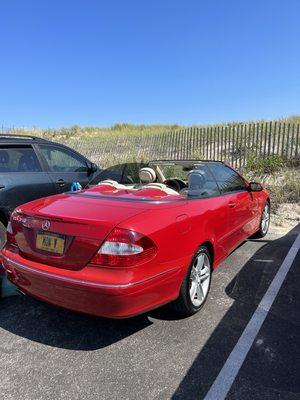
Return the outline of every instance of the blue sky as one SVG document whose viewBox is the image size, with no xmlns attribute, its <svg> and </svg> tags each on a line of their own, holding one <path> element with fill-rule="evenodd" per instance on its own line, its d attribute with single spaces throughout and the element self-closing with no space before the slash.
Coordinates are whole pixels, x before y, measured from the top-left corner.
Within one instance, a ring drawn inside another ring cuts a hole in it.
<svg viewBox="0 0 300 400">
<path fill-rule="evenodd" d="M 249 1 L 227 0 L 180 0 L 106 0 L 56 1 L 2 0 L 0 4 L 0 126 L 31 126 L 50 127 L 69 126 L 74 124 L 107 126 L 117 122 L 198 124 L 263 118 L 268 119 L 300 113 L 300 0 L 253 0 Z"/>
</svg>

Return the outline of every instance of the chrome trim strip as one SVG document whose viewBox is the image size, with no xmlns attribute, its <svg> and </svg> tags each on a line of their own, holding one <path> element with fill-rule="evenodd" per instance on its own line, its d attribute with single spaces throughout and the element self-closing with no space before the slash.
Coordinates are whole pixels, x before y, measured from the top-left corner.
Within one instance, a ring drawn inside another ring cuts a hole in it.
<svg viewBox="0 0 300 400">
<path fill-rule="evenodd" d="M 22 269 L 25 271 L 38 275 L 42 275 L 48 278 L 52 278 L 63 282 L 79 284 L 83 285 L 87 287 L 94 287 L 106 289 L 122 289 L 132 287 L 154 279 L 161 276 L 165 275 L 180 268 L 174 267 L 153 276 L 133 283 L 123 284 L 108 284 L 89 281 L 73 278 L 63 276 L 59 275 L 49 272 L 38 270 L 34 268 L 29 267 L 19 262 L 13 260 L 6 256 L 2 255 L 6 262 L 10 263 L 14 267 Z M 12 272 L 6 268 L 7 271 Z"/>
</svg>

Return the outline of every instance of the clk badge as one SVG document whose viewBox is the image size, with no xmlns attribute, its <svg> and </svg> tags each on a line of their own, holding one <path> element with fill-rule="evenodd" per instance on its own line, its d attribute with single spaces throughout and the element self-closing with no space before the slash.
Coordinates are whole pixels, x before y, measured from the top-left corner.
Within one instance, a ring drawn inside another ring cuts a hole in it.
<svg viewBox="0 0 300 400">
<path fill-rule="evenodd" d="M 42 228 L 44 231 L 48 231 L 50 227 L 50 222 L 47 220 L 45 220 L 42 224 Z"/>
</svg>

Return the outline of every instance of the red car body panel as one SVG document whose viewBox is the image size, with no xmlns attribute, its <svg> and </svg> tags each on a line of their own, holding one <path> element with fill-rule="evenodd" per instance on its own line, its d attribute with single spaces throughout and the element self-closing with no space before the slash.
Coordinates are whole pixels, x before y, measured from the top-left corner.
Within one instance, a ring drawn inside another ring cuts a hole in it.
<svg viewBox="0 0 300 400">
<path fill-rule="evenodd" d="M 69 309 L 95 315 L 117 318 L 122 318 L 139 314 L 176 299 L 192 258 L 199 246 L 206 243 L 212 253 L 214 269 L 237 246 L 248 237 L 258 230 L 262 211 L 268 195 L 266 191 L 256 192 L 242 191 L 209 198 L 187 200 L 182 196 L 167 195 L 158 189 L 147 189 L 136 192 L 124 189 L 116 190 L 103 186 L 72 194 L 65 194 L 37 200 L 20 207 L 12 217 L 12 229 L 17 246 L 8 243 L 2 251 L 2 262 L 10 280 L 23 292 L 44 301 Z M 129 267 L 109 267 L 92 264 L 92 260 L 107 236 L 116 227 L 141 233 L 151 239 L 157 248 L 156 256 L 141 265 Z M 35 249 L 35 240 L 36 232 L 40 231 L 45 220 L 51 222 L 51 231 L 66 236 L 65 253 L 61 256 L 54 255 Z"/>
</svg>

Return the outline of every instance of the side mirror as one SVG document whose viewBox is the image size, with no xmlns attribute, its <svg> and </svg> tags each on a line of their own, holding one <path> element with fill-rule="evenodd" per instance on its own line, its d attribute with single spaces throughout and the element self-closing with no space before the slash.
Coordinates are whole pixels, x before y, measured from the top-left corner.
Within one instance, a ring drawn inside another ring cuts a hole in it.
<svg viewBox="0 0 300 400">
<path fill-rule="evenodd" d="M 96 172 L 97 170 L 98 172 L 98 168 L 97 164 L 93 163 L 91 163 L 88 168 L 88 175 L 90 175 Z"/>
<path fill-rule="evenodd" d="M 263 186 L 260 183 L 256 182 L 250 182 L 248 186 L 248 190 L 251 192 L 258 192 L 263 190 Z"/>
</svg>

